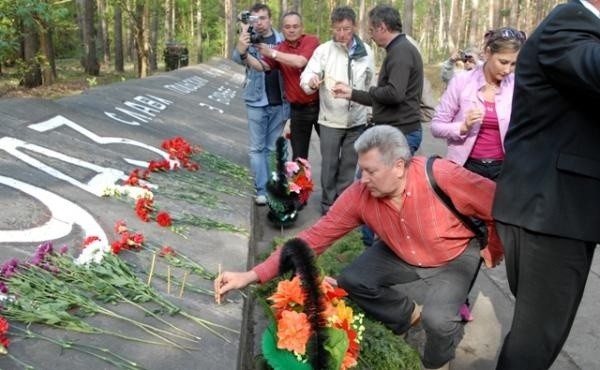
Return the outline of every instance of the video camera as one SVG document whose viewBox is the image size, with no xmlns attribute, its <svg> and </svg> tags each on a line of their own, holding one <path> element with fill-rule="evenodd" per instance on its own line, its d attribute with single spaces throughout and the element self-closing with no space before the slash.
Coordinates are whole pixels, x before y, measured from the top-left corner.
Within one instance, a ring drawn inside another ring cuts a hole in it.
<svg viewBox="0 0 600 370">
<path fill-rule="evenodd" d="M 264 41 L 263 36 L 253 31 L 253 25 L 259 20 L 259 16 L 254 16 L 250 14 L 250 11 L 242 11 L 237 19 L 244 24 L 249 25 L 248 30 L 249 35 L 250 33 L 250 42 L 253 44 L 261 43 Z"/>
</svg>

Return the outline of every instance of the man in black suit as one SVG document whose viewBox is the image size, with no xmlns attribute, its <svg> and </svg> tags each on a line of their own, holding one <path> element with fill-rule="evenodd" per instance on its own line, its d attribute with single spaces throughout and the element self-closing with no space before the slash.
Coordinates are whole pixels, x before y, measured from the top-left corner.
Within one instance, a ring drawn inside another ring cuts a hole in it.
<svg viewBox="0 0 600 370">
<path fill-rule="evenodd" d="M 516 66 L 516 79 L 511 120 L 505 142 L 506 155 L 498 182 L 493 212 L 505 250 L 507 271 L 510 288 L 516 298 L 513 322 L 502 349 L 496 369 L 548 369 L 560 351 L 568 335 L 581 300 L 596 244 L 600 241 L 600 122 L 598 111 L 600 100 L 600 0 L 573 0 L 568 3 L 557 6 L 537 28 L 521 49 Z"/>
</svg>

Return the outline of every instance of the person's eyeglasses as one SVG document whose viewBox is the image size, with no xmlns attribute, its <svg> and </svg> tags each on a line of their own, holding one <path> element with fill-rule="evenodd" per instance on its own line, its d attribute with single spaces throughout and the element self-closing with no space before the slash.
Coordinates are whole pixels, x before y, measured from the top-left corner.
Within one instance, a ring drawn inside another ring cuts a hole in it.
<svg viewBox="0 0 600 370">
<path fill-rule="evenodd" d="M 353 28 L 351 27 L 341 27 L 333 28 L 333 27 L 331 28 L 332 32 L 341 33 L 348 33 L 353 31 Z"/>
</svg>

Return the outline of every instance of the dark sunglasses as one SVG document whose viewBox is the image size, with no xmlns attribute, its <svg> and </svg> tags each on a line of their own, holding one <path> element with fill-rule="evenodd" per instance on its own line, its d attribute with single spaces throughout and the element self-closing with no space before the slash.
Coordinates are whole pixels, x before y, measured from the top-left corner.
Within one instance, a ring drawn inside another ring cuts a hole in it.
<svg viewBox="0 0 600 370">
<path fill-rule="evenodd" d="M 496 30 L 491 30 L 486 33 L 485 36 L 486 39 L 499 40 L 497 39 L 512 40 L 516 40 L 520 42 L 526 41 L 526 36 L 525 32 L 517 30 L 513 28 L 508 27 L 504 27 Z"/>
</svg>

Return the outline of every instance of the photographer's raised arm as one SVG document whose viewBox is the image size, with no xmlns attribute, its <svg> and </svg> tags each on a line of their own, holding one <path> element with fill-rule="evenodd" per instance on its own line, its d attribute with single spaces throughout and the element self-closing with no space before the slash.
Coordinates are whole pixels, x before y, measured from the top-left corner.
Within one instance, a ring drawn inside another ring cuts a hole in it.
<svg viewBox="0 0 600 370">
<path fill-rule="evenodd" d="M 251 35 L 248 31 L 248 25 L 242 23 L 242 27 L 239 38 L 232 56 L 232 60 L 239 64 L 246 65 L 258 71 L 267 71 L 271 69 L 268 64 L 260 61 L 249 52 L 249 48 L 252 44 L 251 43 Z M 254 44 L 254 46 L 258 51 L 257 45 L 259 44 Z"/>
</svg>

